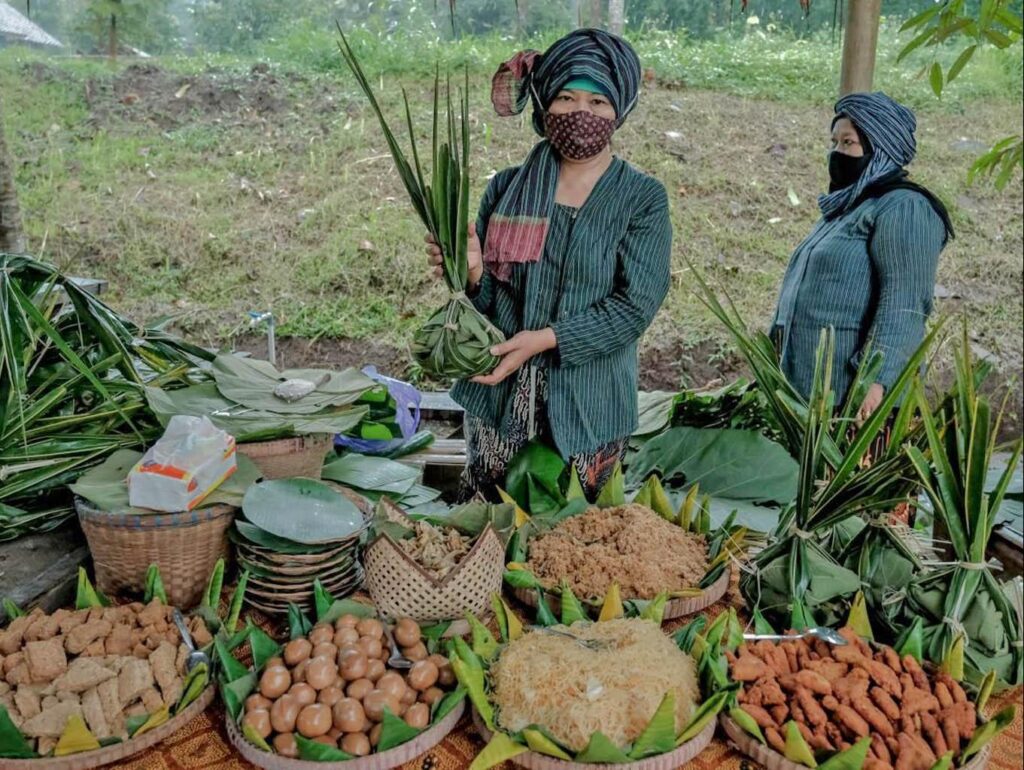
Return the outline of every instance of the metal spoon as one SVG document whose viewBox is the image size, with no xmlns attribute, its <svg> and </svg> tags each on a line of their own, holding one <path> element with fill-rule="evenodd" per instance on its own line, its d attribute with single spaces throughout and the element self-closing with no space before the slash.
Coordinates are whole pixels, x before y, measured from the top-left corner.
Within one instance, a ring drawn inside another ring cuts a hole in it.
<svg viewBox="0 0 1024 770">
<path fill-rule="evenodd" d="M 561 631 L 551 627 L 539 626 L 530 626 L 528 630 L 535 631 L 547 634 L 561 636 L 571 639 L 587 649 L 594 651 L 606 649 L 611 645 L 607 640 L 589 639 L 583 639 L 565 631 Z"/>
<path fill-rule="evenodd" d="M 390 651 L 390 656 L 386 664 L 395 669 L 409 669 L 413 666 L 413 662 L 404 656 L 399 649 L 389 626 L 384 624 L 384 632 L 388 642 Z"/>
<path fill-rule="evenodd" d="M 209 669 L 211 662 L 209 656 L 205 653 L 196 649 L 195 645 L 182 615 L 176 607 L 172 612 L 172 617 L 174 622 L 178 629 L 184 643 L 189 651 L 186 661 L 186 671 L 189 672 L 199 665 L 205 663 Z"/>
<path fill-rule="evenodd" d="M 804 633 L 792 634 L 743 634 L 744 641 L 757 641 L 761 640 L 776 641 L 792 641 L 802 639 L 809 637 L 815 637 L 835 646 L 843 646 L 848 644 L 847 640 L 831 628 L 823 627 L 810 627 Z"/>
</svg>

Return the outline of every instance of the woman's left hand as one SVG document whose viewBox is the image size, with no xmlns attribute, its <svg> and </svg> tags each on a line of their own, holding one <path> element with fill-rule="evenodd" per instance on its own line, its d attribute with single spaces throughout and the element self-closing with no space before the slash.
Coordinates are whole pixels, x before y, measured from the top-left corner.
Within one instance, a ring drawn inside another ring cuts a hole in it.
<svg viewBox="0 0 1024 770">
<path fill-rule="evenodd" d="M 863 423 L 877 410 L 883 399 L 884 395 L 884 387 L 880 384 L 876 383 L 871 385 L 857 414 L 859 423 Z"/>
<path fill-rule="evenodd" d="M 532 357 L 557 346 L 557 340 L 554 331 L 549 327 L 541 330 L 519 332 L 510 339 L 491 348 L 492 355 L 503 357 L 496 368 L 489 374 L 472 378 L 472 382 L 492 386 L 498 384 L 517 371 Z"/>
</svg>

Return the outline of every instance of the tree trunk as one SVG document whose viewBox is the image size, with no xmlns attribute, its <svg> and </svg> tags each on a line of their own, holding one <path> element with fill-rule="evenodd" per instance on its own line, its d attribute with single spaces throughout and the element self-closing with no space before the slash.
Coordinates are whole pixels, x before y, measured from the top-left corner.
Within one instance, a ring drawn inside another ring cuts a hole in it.
<svg viewBox="0 0 1024 770">
<path fill-rule="evenodd" d="M 866 92 L 871 90 L 874 70 L 881 10 L 881 0 L 847 0 L 847 15 L 842 58 L 841 73 L 840 96 L 855 92 Z"/>
<path fill-rule="evenodd" d="M 520 35 L 524 35 L 527 33 L 528 11 L 528 0 L 516 0 L 517 20 L 518 31 Z"/>
<path fill-rule="evenodd" d="M 589 0 L 589 10 L 587 22 L 587 25 L 592 28 L 602 28 L 603 24 L 602 4 L 602 0 Z"/>
<path fill-rule="evenodd" d="M 625 0 L 609 0 L 608 7 L 608 28 L 611 33 L 620 36 L 624 34 L 625 20 Z"/>
<path fill-rule="evenodd" d="M 117 56 L 117 19 L 116 15 L 112 13 L 110 16 L 108 51 L 109 58 L 114 61 Z"/>
<path fill-rule="evenodd" d="M 580 0 L 569 0 L 569 6 L 570 22 L 573 29 L 576 29 L 582 26 L 581 10 L 580 5 Z"/>
<path fill-rule="evenodd" d="M 22 227 L 14 182 L 14 166 L 5 141 L 3 111 L 3 101 L 0 97 L 0 252 L 21 253 L 26 251 L 26 243 Z"/>
</svg>

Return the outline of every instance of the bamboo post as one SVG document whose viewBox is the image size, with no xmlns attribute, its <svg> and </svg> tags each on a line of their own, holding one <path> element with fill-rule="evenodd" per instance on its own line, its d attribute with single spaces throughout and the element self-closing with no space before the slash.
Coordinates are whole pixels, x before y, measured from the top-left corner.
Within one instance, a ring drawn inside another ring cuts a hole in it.
<svg viewBox="0 0 1024 770">
<path fill-rule="evenodd" d="M 881 0 L 847 0 L 847 14 L 841 68 L 840 96 L 855 92 L 871 91 L 875 64 L 881 8 Z"/>
</svg>

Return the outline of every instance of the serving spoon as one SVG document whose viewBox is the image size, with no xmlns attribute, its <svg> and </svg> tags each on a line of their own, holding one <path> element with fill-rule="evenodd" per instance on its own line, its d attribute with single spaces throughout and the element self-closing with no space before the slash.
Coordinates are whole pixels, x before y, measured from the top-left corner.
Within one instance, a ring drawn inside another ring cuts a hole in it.
<svg viewBox="0 0 1024 770">
<path fill-rule="evenodd" d="M 181 612 L 176 607 L 172 612 L 172 618 L 179 631 L 183 642 L 189 650 L 186 660 L 186 672 L 190 672 L 197 666 L 201 664 L 205 664 L 210 667 L 211 661 L 208 655 L 196 648 Z"/>
<path fill-rule="evenodd" d="M 826 627 L 813 627 L 806 629 L 803 633 L 791 634 L 743 634 L 743 640 L 748 641 L 793 641 L 813 637 L 835 646 L 843 646 L 848 644 L 847 640 L 834 630 Z"/>
<path fill-rule="evenodd" d="M 397 645 L 390 627 L 384 623 L 384 632 L 387 639 L 390 651 L 390 655 L 387 663 L 391 668 L 398 669 L 409 669 L 413 666 L 413 662 L 402 654 Z"/>
</svg>

